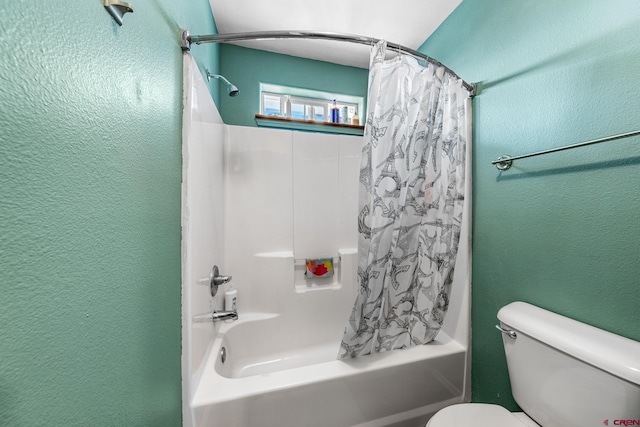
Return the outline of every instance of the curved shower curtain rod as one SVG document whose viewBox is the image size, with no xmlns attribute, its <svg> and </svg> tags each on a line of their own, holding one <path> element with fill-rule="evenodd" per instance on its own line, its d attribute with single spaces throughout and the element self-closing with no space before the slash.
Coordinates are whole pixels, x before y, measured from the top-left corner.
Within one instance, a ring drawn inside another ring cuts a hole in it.
<svg viewBox="0 0 640 427">
<path fill-rule="evenodd" d="M 348 34 L 327 32 L 289 31 L 274 31 L 233 33 L 210 35 L 190 35 L 189 30 L 183 30 L 181 34 L 181 48 L 186 51 L 190 50 L 191 44 L 212 43 L 227 43 L 239 41 L 256 40 L 283 39 L 319 39 L 339 41 L 368 45 L 374 45 L 381 40 L 374 38 Z M 387 47 L 396 51 L 409 54 L 437 66 L 442 66 L 450 74 L 456 78 L 460 79 L 464 88 L 469 91 L 469 95 L 472 97 L 476 95 L 477 85 L 469 83 L 460 78 L 455 72 L 438 61 L 416 50 L 391 42 L 387 42 Z"/>
</svg>

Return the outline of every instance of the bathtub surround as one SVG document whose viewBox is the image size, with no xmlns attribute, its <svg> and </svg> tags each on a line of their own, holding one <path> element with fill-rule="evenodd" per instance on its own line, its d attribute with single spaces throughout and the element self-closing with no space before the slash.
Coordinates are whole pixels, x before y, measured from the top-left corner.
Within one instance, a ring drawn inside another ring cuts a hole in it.
<svg viewBox="0 0 640 427">
<path fill-rule="evenodd" d="M 192 413 L 188 396 L 192 397 L 200 378 L 198 371 L 207 352 L 209 343 L 213 338 L 213 328 L 192 322 L 194 316 L 211 313 L 213 309 L 209 287 L 199 279 L 208 278 L 214 263 L 223 266 L 225 262 L 223 246 L 224 226 L 224 204 L 219 202 L 224 199 L 224 125 L 203 78 L 191 53 L 185 53 L 183 58 L 184 94 L 182 160 L 183 164 L 182 187 L 182 283 L 189 283 L 193 286 L 182 286 L 183 315 L 182 320 L 182 343 L 183 353 L 182 364 L 183 426 L 193 426 Z M 222 304 L 218 304 L 218 309 L 223 309 Z"/>
<path fill-rule="evenodd" d="M 422 65 L 415 58 L 405 55 L 385 62 L 386 43 L 382 40 L 372 48 L 367 113 L 367 122 L 360 174 L 359 232 L 358 295 L 343 336 L 339 357 L 353 357 L 428 343 L 434 339 L 442 326 L 449 302 L 459 240 L 464 200 L 467 134 L 471 130 L 469 97 L 460 80 L 452 77 L 440 66 Z"/>
<path fill-rule="evenodd" d="M 301 294 L 314 289 L 340 288 L 343 262 L 336 264 L 334 278 L 306 278 L 305 258 L 339 258 L 341 251 L 355 251 L 357 238 L 357 196 L 358 184 L 357 171 L 360 157 L 361 137 L 232 126 L 227 126 L 225 138 L 225 268 L 226 274 L 234 275 L 234 284 L 239 293 L 239 308 L 241 312 L 277 312 L 295 308 L 295 303 L 285 298 L 275 298 L 279 291 L 271 276 L 273 269 L 263 272 L 253 264 L 262 265 L 269 260 L 287 259 L 291 264 L 286 270 L 275 274 L 287 289 Z M 345 295 L 347 308 L 352 304 L 354 296 Z M 341 304 L 334 307 L 339 314 Z M 314 298 L 308 295 L 299 298 Z"/>
<path fill-rule="evenodd" d="M 183 308 L 185 361 L 185 426 L 286 427 L 340 425 L 378 425 L 423 426 L 429 416 L 447 404 L 468 401 L 470 386 L 468 381 L 469 345 L 469 206 L 463 220 L 459 267 L 454 279 L 449 314 L 434 344 L 405 351 L 341 361 L 336 358 L 345 325 L 356 295 L 358 174 L 362 144 L 361 137 L 212 124 L 209 120 L 188 119 L 202 114 L 207 94 L 196 73 L 185 100 L 185 123 L 191 127 L 186 138 L 183 239 L 186 248 L 183 263 Z M 214 260 L 225 274 L 233 275 L 233 288 L 238 290 L 239 320 L 231 323 L 193 323 L 193 316 L 221 307 L 226 284 L 212 300 L 197 280 L 207 276 Z M 334 258 L 333 277 L 306 277 L 305 259 Z M 419 380 L 414 379 L 416 370 L 423 372 Z M 388 376 L 393 375 L 396 381 L 390 386 Z"/>
<path fill-rule="evenodd" d="M 640 136 L 518 161 L 508 172 L 500 173 L 489 163 L 502 154 L 522 154 L 639 129 L 640 99 L 635 91 L 640 65 L 640 5 L 636 0 L 597 1 L 593 0 L 503 2 L 498 0 L 465 0 L 420 49 L 434 56 L 471 81 L 482 81 L 480 95 L 474 99 L 474 242 L 473 297 L 473 401 L 503 404 L 511 410 L 518 409 L 511 397 L 501 337 L 494 328 L 497 309 L 513 301 L 524 301 L 635 340 L 640 341 L 640 322 L 637 255 L 640 251 L 640 230 L 637 226 L 640 200 L 637 196 L 640 172 Z"/>
</svg>

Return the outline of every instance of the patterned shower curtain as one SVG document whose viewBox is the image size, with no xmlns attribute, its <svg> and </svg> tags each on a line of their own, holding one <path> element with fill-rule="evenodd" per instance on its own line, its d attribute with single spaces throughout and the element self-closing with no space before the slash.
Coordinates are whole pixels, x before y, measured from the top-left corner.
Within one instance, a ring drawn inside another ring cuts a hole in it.
<svg viewBox="0 0 640 427">
<path fill-rule="evenodd" d="M 434 339 L 441 327 L 448 305 L 459 239 L 464 199 L 466 136 L 470 122 L 467 109 L 468 92 L 462 87 L 462 81 L 449 75 L 443 67 L 425 63 L 406 54 L 385 62 L 386 42 L 382 41 L 372 48 L 370 67 L 367 116 L 360 174 L 358 268 L 359 291 L 342 340 L 339 358 L 352 357 L 427 343 Z"/>
</svg>

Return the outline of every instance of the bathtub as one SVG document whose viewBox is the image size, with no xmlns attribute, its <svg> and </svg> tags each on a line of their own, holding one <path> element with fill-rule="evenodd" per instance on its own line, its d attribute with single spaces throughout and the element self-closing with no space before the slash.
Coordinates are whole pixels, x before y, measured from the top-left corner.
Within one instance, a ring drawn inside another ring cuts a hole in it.
<svg viewBox="0 0 640 427">
<path fill-rule="evenodd" d="M 304 278 L 304 267 L 298 268 L 292 252 L 256 253 L 250 265 L 252 287 L 245 287 L 243 294 L 253 299 L 244 307 L 240 304 L 238 320 L 228 323 L 217 322 L 213 325 L 214 335 L 193 381 L 195 385 L 189 405 L 193 426 L 209 427 L 423 427 L 431 416 L 444 406 L 469 401 L 469 268 L 460 268 L 454 277 L 450 306 L 442 329 L 434 341 L 426 345 L 345 360 L 336 360 L 343 332 L 356 294 L 357 250 L 353 247 L 338 250 L 340 259 L 332 279 L 309 280 Z M 194 328 L 211 328 L 211 324 L 196 324 Z M 462 256 L 468 254 L 465 241 Z"/>
<path fill-rule="evenodd" d="M 443 406 L 464 401 L 466 348 L 441 331 L 435 341 L 427 345 L 347 360 L 336 360 L 340 340 L 318 340 L 316 336 L 299 334 L 299 328 L 285 316 L 273 313 L 245 313 L 235 322 L 221 325 L 208 354 L 201 381 L 191 402 L 196 426 L 271 427 L 424 426 L 429 417 Z"/>
<path fill-rule="evenodd" d="M 239 319 L 228 323 L 194 323 L 192 332 L 195 337 L 213 333 L 199 367 L 192 377 L 193 390 L 188 401 L 190 426 L 223 427 L 423 427 L 431 416 L 444 407 L 469 400 L 469 268 L 460 268 L 454 277 L 450 306 L 442 329 L 434 342 L 421 346 L 344 360 L 336 360 L 343 332 L 357 292 L 357 250 L 353 248 L 338 249 L 339 258 L 333 278 L 312 280 L 304 278 L 304 264 L 299 267 L 292 251 L 255 253 L 247 270 L 246 283 L 252 284 L 240 290 Z"/>
</svg>

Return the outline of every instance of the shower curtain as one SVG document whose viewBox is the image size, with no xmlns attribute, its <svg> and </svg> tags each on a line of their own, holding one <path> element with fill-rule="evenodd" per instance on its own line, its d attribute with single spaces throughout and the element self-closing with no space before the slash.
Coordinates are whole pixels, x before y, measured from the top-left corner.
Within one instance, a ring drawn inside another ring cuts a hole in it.
<svg viewBox="0 0 640 427">
<path fill-rule="evenodd" d="M 382 41 L 372 48 L 370 66 L 368 104 L 360 174 L 358 266 L 358 295 L 344 333 L 338 358 L 352 357 L 427 343 L 434 339 L 441 327 L 447 309 L 459 240 L 464 198 L 466 138 L 470 122 L 468 111 L 468 92 L 462 87 L 462 81 L 449 75 L 443 68 L 403 54 L 385 62 L 386 42 Z"/>
</svg>

